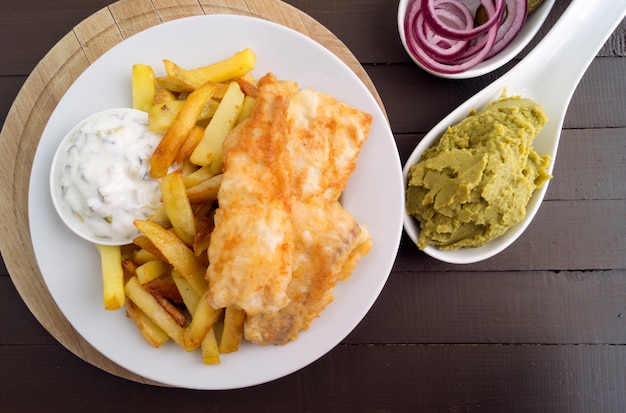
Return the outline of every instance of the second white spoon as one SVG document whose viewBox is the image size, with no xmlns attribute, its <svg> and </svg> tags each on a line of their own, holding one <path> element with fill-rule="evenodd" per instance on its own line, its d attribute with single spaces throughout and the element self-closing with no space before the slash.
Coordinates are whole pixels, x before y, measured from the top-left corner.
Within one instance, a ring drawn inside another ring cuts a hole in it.
<svg viewBox="0 0 626 413">
<path fill-rule="evenodd" d="M 538 45 L 514 68 L 461 105 L 436 125 L 422 140 L 409 158 L 403 170 L 405 188 L 409 167 L 418 162 L 423 152 L 437 141 L 449 126 L 456 124 L 474 109 L 480 109 L 501 96 L 505 89 L 508 96 L 519 95 L 534 100 L 544 106 L 549 122 L 533 142 L 533 147 L 539 155 L 551 155 L 550 173 L 553 169 L 563 123 L 571 98 L 580 80 L 597 53 L 626 14 L 626 0 L 573 0 L 556 24 Z M 424 252 L 436 259 L 449 263 L 464 264 L 476 262 L 492 257 L 506 248 L 520 236 L 533 219 L 549 186 L 545 184 L 534 192 L 527 207 L 526 217 L 500 237 L 481 247 L 444 250 L 431 246 L 426 247 Z M 409 237 L 416 243 L 419 235 L 419 221 L 405 213 L 404 226 Z"/>
</svg>

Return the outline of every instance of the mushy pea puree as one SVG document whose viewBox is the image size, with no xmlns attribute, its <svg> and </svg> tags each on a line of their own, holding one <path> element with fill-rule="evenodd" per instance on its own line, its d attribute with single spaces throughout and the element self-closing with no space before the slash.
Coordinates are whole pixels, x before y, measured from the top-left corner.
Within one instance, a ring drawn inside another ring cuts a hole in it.
<svg viewBox="0 0 626 413">
<path fill-rule="evenodd" d="M 542 106 L 529 99 L 503 96 L 479 112 L 474 111 L 459 123 L 449 128 L 437 144 L 425 151 L 418 163 L 409 168 L 406 208 L 407 212 L 419 220 L 421 229 L 418 244 L 421 250 L 430 244 L 448 250 L 466 247 L 479 247 L 503 234 L 525 216 L 527 204 L 534 190 L 552 177 L 547 171 L 550 160 L 550 156 L 540 156 L 532 149 L 532 141 L 547 122 L 547 117 Z"/>
</svg>

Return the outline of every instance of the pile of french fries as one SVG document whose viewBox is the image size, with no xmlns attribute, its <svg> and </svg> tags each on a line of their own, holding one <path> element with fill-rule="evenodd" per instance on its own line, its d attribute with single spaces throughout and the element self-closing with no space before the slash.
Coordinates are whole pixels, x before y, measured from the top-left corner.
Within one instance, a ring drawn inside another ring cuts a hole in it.
<svg viewBox="0 0 626 413">
<path fill-rule="evenodd" d="M 223 168 L 222 143 L 232 128 L 251 115 L 256 104 L 256 86 L 250 71 L 254 68 L 256 57 L 252 50 L 245 49 L 224 60 L 205 66 L 189 70 L 164 59 L 165 77 L 156 77 L 153 67 L 137 63 L 132 69 L 132 107 L 148 112 L 150 130 L 163 132 L 163 136 L 150 161 L 150 173 L 155 178 L 159 178 L 162 202 L 155 214 L 147 220 L 136 220 L 135 224 L 142 234 L 132 244 L 120 247 L 98 245 L 102 266 L 104 307 L 108 310 L 126 309 L 127 316 L 133 320 L 141 334 L 150 345 L 159 347 L 171 339 L 189 353 L 200 348 L 204 364 L 220 363 L 220 354 L 238 351 L 243 335 L 244 312 L 236 307 L 212 308 L 206 299 L 208 285 L 205 276 L 208 264 L 207 251 L 214 225 L 213 216 Z"/>
</svg>

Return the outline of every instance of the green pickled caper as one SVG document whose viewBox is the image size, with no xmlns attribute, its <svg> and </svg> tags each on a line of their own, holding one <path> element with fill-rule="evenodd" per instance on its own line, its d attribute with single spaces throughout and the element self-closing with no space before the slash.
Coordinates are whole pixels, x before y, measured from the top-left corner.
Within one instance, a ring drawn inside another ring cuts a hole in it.
<svg viewBox="0 0 626 413">
<path fill-rule="evenodd" d="M 543 1 L 544 0 L 528 0 L 528 14 L 529 14 L 535 10 Z"/>
<path fill-rule="evenodd" d="M 481 4 L 476 11 L 474 23 L 476 28 L 477 27 L 487 22 L 489 18 L 485 9 L 483 5 Z M 544 0 L 528 0 L 528 14 L 534 11 Z M 502 21 L 506 20 L 508 9 L 505 7 L 504 15 Z"/>
<path fill-rule="evenodd" d="M 488 19 L 487 13 L 483 5 L 482 4 L 477 8 L 474 21 L 475 27 L 477 27 L 485 23 Z"/>
<path fill-rule="evenodd" d="M 485 23 L 489 20 L 489 17 L 483 5 L 482 4 L 477 8 L 474 21 L 475 27 L 477 27 Z M 505 9 L 503 14 L 502 21 L 505 21 L 508 14 L 508 9 L 505 5 Z"/>
</svg>

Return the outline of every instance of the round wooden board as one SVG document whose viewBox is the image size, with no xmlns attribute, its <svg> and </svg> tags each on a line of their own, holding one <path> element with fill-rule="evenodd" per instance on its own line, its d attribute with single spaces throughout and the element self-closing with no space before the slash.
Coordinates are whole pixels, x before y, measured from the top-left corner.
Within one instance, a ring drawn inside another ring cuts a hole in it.
<svg viewBox="0 0 626 413">
<path fill-rule="evenodd" d="M 28 187 L 33 159 L 41 135 L 56 105 L 70 86 L 87 67 L 110 48 L 136 33 L 163 22 L 194 15 L 213 14 L 236 14 L 258 17 L 278 23 L 296 30 L 319 42 L 345 62 L 367 86 L 384 111 L 380 98 L 372 82 L 358 61 L 342 42 L 317 21 L 299 10 L 278 0 L 257 0 L 253 2 L 242 0 L 121 0 L 97 12 L 79 24 L 53 47 L 35 68 L 24 84 L 9 112 L 0 135 L 0 160 L 4 166 L 0 171 L 0 190 L 7 198 L 0 206 L 0 241 L 4 259 L 12 280 L 28 308 L 49 333 L 70 351 L 87 362 L 114 375 L 138 382 L 160 385 L 135 374 L 113 363 L 98 352 L 77 333 L 60 311 L 47 289 L 36 262 L 30 237 L 28 211 Z"/>
</svg>

